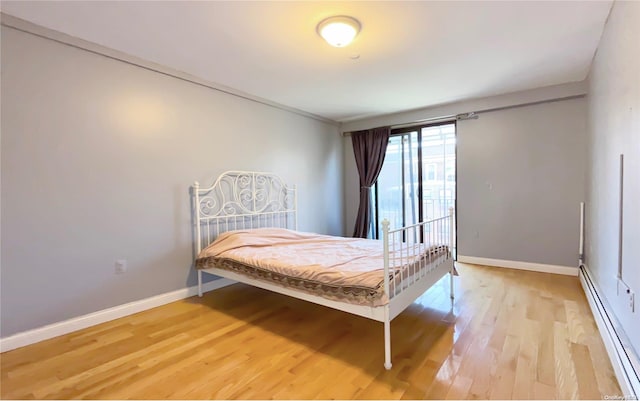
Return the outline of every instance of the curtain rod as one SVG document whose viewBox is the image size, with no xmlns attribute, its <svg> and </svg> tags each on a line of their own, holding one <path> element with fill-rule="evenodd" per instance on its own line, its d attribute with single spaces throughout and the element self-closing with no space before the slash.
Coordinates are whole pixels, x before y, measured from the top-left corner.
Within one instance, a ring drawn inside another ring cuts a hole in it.
<svg viewBox="0 0 640 401">
<path fill-rule="evenodd" d="M 441 123 L 452 122 L 456 121 L 458 115 L 447 115 L 449 116 L 444 116 L 432 118 L 418 120 L 411 122 L 401 124 L 391 125 L 390 128 L 395 129 L 408 127 L 422 125 L 434 124 Z M 342 136 L 346 137 L 351 136 L 352 132 L 343 132 Z"/>
<path fill-rule="evenodd" d="M 443 116 L 426 119 L 418 120 L 411 122 L 395 125 L 391 125 L 391 129 L 401 128 L 424 125 L 466 120 L 479 118 L 479 114 L 516 108 L 561 101 L 586 97 L 584 93 L 579 95 L 575 95 L 559 98 L 531 102 L 513 105 L 484 109 L 472 112 L 460 113 L 461 114 Z M 351 136 L 351 132 L 343 132 L 343 137 Z"/>
<path fill-rule="evenodd" d="M 458 115 L 450 115 L 446 116 L 419 120 L 413 122 L 394 125 L 391 126 L 391 129 L 403 128 L 408 127 L 419 125 L 424 125 L 451 122 L 455 121 L 458 117 Z"/>
</svg>

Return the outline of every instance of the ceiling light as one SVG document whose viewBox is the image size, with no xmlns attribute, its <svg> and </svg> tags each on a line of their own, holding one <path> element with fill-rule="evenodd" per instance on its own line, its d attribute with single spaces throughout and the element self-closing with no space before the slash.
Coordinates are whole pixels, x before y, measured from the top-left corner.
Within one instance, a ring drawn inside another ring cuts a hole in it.
<svg viewBox="0 0 640 401">
<path fill-rule="evenodd" d="M 359 33 L 361 26 L 357 20 L 351 17 L 345 16 L 333 16 L 335 17 L 330 17 L 320 22 L 317 27 L 318 34 L 324 38 L 331 46 L 338 47 L 343 47 L 348 45 L 355 37 Z"/>
</svg>

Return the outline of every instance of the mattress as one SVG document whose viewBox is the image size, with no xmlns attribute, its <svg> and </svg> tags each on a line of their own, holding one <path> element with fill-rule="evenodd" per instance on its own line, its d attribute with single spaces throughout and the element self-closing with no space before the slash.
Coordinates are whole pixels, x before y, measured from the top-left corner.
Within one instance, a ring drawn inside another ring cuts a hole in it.
<svg viewBox="0 0 640 401">
<path fill-rule="evenodd" d="M 216 268 L 235 272 L 248 277 L 316 295 L 333 300 L 360 305 L 377 306 L 386 304 L 389 300 L 384 291 L 383 243 L 377 240 L 337 237 L 272 228 L 230 231 L 222 234 L 198 255 L 195 266 L 199 269 Z M 390 276 L 392 292 L 397 292 L 411 282 L 420 278 L 424 273 L 450 258 L 448 247 L 444 245 L 406 244 L 390 245 Z"/>
</svg>

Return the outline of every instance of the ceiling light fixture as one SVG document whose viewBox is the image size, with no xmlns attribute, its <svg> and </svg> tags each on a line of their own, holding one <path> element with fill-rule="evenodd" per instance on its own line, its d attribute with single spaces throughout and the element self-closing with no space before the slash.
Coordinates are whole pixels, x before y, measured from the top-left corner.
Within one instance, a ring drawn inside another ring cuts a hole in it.
<svg viewBox="0 0 640 401">
<path fill-rule="evenodd" d="M 334 16 L 325 19 L 318 24 L 317 29 L 318 34 L 328 42 L 331 46 L 338 47 L 343 47 L 349 45 L 359 32 L 361 28 L 359 21 L 354 18 L 347 16 Z"/>
</svg>

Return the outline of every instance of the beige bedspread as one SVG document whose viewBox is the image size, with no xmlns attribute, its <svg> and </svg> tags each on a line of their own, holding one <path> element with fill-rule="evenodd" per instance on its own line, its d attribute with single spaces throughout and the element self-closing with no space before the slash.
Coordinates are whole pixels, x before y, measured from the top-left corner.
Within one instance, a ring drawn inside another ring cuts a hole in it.
<svg viewBox="0 0 640 401">
<path fill-rule="evenodd" d="M 258 273 L 259 278 L 276 281 L 284 285 L 294 286 L 324 295 L 330 293 L 341 299 L 340 294 L 351 294 L 353 303 L 379 304 L 387 301 L 382 296 L 384 270 L 383 265 L 383 241 L 363 239 L 328 236 L 276 228 L 263 228 L 261 229 L 228 231 L 222 234 L 210 245 L 199 254 L 195 264 L 197 268 L 215 267 L 238 271 L 244 274 Z M 395 254 L 390 256 L 390 276 L 398 275 L 402 266 L 412 268 L 422 259 L 427 261 L 449 253 L 446 246 L 431 247 L 427 249 L 423 244 L 412 245 L 417 249 L 408 253 L 405 243 L 400 259 L 400 245 Z M 410 274 L 405 270 L 404 277 Z M 415 255 L 408 258 L 407 253 Z"/>
</svg>

